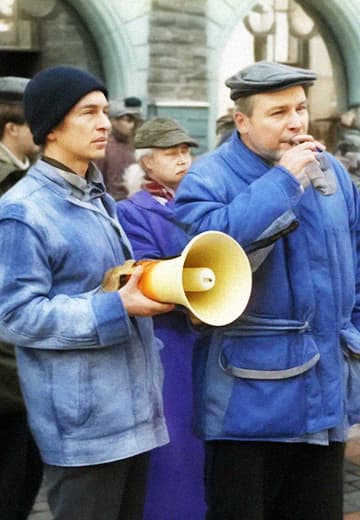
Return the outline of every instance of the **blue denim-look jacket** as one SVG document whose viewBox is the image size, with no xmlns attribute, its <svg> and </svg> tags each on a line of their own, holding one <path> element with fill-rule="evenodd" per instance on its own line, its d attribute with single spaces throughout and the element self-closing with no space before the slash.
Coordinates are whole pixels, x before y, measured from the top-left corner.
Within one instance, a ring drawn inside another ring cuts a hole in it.
<svg viewBox="0 0 360 520">
<path fill-rule="evenodd" d="M 126 458 L 166 443 L 168 439 L 163 415 L 161 391 L 162 371 L 151 318 L 129 319 L 117 292 L 104 293 L 101 289 L 101 281 L 107 269 L 124 262 L 122 242 L 130 247 L 116 218 L 115 203 L 109 196 L 103 194 L 102 201 L 107 210 L 74 196 L 70 186 L 54 167 L 40 160 L 17 185 L 0 200 L 0 231 L 1 253 L 0 282 L 0 337 L 16 346 L 19 375 L 33 433 L 46 463 L 63 466 L 96 464 Z"/>
<path fill-rule="evenodd" d="M 246 147 L 235 132 L 229 142 L 194 162 L 177 190 L 175 208 L 177 218 L 190 227 L 191 236 L 210 229 L 228 233 L 247 250 L 284 215 L 294 214 L 299 224 L 295 230 L 279 239 L 261 260 L 253 274 L 253 291 L 245 313 L 240 320 L 224 328 L 205 330 L 194 353 L 194 375 L 197 430 L 204 439 L 286 440 L 300 438 L 360 420 L 360 360 L 359 227 L 359 196 L 346 171 L 330 154 L 325 154 L 336 180 L 336 192 L 328 196 L 322 195 L 311 186 L 304 191 L 297 180 L 283 166 L 272 167 Z"/>
</svg>

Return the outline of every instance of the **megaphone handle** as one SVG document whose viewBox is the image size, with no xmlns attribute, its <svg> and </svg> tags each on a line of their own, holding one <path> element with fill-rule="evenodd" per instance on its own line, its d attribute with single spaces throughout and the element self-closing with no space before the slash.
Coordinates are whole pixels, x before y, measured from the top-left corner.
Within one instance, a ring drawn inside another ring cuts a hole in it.
<svg viewBox="0 0 360 520">
<path fill-rule="evenodd" d="M 134 260 L 128 260 L 123 264 L 115 267 L 108 270 L 105 274 L 102 282 L 102 286 L 105 291 L 114 291 L 120 289 L 127 281 L 129 277 L 133 272 L 136 266 Z"/>
</svg>

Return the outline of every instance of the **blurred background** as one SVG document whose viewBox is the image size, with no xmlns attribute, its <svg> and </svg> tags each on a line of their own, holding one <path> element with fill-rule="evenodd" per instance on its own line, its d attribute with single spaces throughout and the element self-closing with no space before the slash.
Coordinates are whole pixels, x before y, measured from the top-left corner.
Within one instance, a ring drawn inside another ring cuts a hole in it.
<svg viewBox="0 0 360 520">
<path fill-rule="evenodd" d="M 145 117 L 164 115 L 176 118 L 201 144 L 199 154 L 216 143 L 216 120 L 231 108 L 224 80 L 236 71 L 256 60 L 267 59 L 314 69 L 319 78 L 315 86 L 309 90 L 312 131 L 333 151 L 339 138 L 340 115 L 360 105 L 360 2 L 355 0 L 61 0 L 0 0 L 0 75 L 30 76 L 44 67 L 65 63 L 85 68 L 101 77 L 108 87 L 112 98 L 140 97 Z M 350 127 L 357 132 L 356 117 L 352 117 Z"/>
</svg>

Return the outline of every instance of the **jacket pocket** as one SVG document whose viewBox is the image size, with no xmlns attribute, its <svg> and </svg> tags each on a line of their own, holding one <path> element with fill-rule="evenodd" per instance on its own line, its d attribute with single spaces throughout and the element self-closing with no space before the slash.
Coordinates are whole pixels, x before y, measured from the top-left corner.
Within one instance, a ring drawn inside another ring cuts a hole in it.
<svg viewBox="0 0 360 520">
<path fill-rule="evenodd" d="M 256 316 L 247 316 L 237 327 L 225 333 L 219 355 L 219 366 L 229 377 L 233 378 L 232 391 L 224 421 L 224 432 L 229 435 L 252 438 L 265 438 L 291 436 L 297 436 L 306 432 L 307 404 L 305 395 L 309 391 L 314 395 L 320 395 L 317 379 L 311 376 L 320 357 L 315 341 L 309 331 L 309 324 L 305 321 L 281 320 Z"/>
<path fill-rule="evenodd" d="M 75 428 L 84 424 L 91 414 L 91 395 L 89 369 L 88 363 L 86 357 L 73 356 L 71 352 L 64 352 L 56 357 L 51 369 L 51 390 L 52 404 L 59 430 L 66 433 L 71 431 Z"/>
<path fill-rule="evenodd" d="M 352 324 L 348 324 L 341 332 L 341 338 L 344 361 L 344 368 L 345 392 L 347 416 L 350 424 L 352 424 L 360 422 L 360 333 Z"/>
</svg>

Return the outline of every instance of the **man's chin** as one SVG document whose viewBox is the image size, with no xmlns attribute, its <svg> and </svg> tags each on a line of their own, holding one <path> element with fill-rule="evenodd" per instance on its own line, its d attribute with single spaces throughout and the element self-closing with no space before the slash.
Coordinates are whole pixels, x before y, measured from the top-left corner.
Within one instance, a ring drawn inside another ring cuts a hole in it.
<svg viewBox="0 0 360 520">
<path fill-rule="evenodd" d="M 270 164 L 275 164 L 279 162 L 281 158 L 285 151 L 286 150 L 282 151 L 278 150 L 276 151 L 268 151 L 262 154 L 262 156 L 265 160 L 267 162 Z"/>
<path fill-rule="evenodd" d="M 105 149 L 101 150 L 99 150 L 93 153 L 91 158 L 89 159 L 93 161 L 104 159 L 105 157 Z"/>
</svg>

